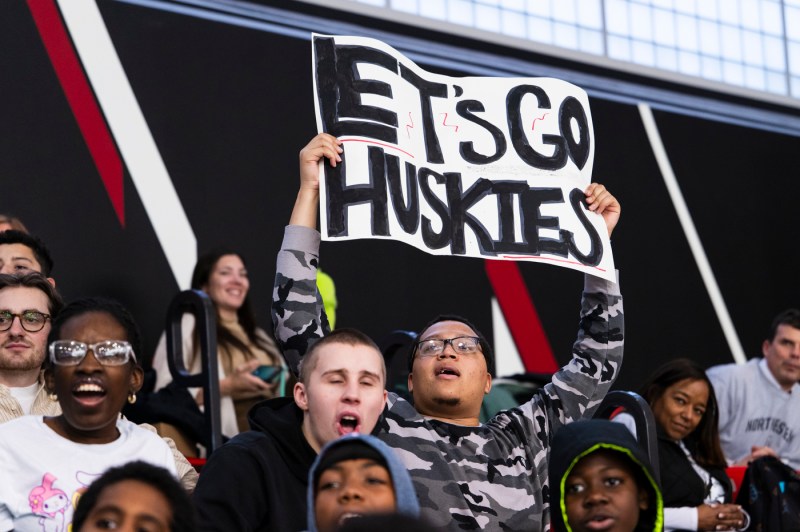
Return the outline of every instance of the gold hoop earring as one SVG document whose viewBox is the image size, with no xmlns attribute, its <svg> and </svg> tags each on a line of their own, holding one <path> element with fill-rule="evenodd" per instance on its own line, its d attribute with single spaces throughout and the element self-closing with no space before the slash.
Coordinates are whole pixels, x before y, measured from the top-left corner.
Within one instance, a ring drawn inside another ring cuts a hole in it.
<svg viewBox="0 0 800 532">
<path fill-rule="evenodd" d="M 136 394 L 132 392 L 133 393 L 130 393 L 127 400 L 129 404 L 135 404 L 137 400 L 137 398 Z"/>
</svg>

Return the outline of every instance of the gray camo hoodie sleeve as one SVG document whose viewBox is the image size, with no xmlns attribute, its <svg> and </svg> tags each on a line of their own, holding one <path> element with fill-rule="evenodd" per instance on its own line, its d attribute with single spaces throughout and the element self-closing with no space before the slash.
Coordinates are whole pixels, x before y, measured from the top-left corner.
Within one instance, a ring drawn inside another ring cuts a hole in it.
<svg viewBox="0 0 800 532">
<path fill-rule="evenodd" d="M 316 283 L 317 272 L 319 265 L 319 249 L 321 237 L 318 231 L 302 226 L 288 225 L 285 229 L 284 239 L 277 260 L 271 312 L 274 329 L 274 336 L 291 371 L 297 375 L 299 361 L 313 343 L 331 331 Z"/>
</svg>

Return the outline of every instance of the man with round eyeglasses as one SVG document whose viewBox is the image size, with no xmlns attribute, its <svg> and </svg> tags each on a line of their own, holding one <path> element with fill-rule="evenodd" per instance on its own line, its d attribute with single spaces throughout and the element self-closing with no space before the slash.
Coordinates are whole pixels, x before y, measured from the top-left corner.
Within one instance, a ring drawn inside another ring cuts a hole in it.
<svg viewBox="0 0 800 532">
<path fill-rule="evenodd" d="M 621 369 L 623 345 L 623 309 L 618 284 L 585 275 L 580 324 L 571 359 L 528 403 L 501 413 L 482 425 L 478 417 L 483 398 L 491 389 L 494 370 L 494 353 L 482 333 L 466 319 L 456 315 L 438 316 L 423 328 L 410 349 L 408 386 L 413 395 L 413 405 L 390 392 L 386 408 L 373 433 L 393 448 L 410 472 L 420 503 L 422 517 L 438 528 L 454 530 L 548 530 L 550 525 L 549 510 L 548 457 L 552 436 L 562 425 L 593 415 Z M 324 159 L 333 166 L 342 162 L 340 141 L 328 134 L 319 134 L 300 153 L 300 188 L 277 262 L 272 308 L 275 336 L 290 367 L 295 368 L 310 346 L 330 330 L 315 285 L 320 239 L 316 227 L 319 198 L 319 163 Z M 603 217 L 610 236 L 619 218 L 620 205 L 602 184 L 593 183 L 584 191 L 588 208 Z"/>
<path fill-rule="evenodd" d="M 48 399 L 41 370 L 47 351 L 47 338 L 50 330 L 51 318 L 63 307 L 63 301 L 53 285 L 41 274 L 33 272 L 20 276 L 0 274 L 0 423 L 28 414 L 55 415 L 60 412 L 58 404 Z"/>
</svg>

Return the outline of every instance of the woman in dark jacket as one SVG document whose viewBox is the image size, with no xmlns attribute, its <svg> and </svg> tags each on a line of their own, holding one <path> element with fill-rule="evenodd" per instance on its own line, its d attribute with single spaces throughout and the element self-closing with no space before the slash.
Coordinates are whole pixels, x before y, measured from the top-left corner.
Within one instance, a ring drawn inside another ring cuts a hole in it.
<svg viewBox="0 0 800 532">
<path fill-rule="evenodd" d="M 639 391 L 651 407 L 657 424 L 659 448 L 660 475 L 665 508 L 665 530 L 734 530 L 744 528 L 748 518 L 738 505 L 731 504 L 732 483 L 725 471 L 727 465 L 719 443 L 717 403 L 712 385 L 701 366 L 689 359 L 675 359 L 659 367 Z M 632 419 L 625 413 L 614 419 L 632 427 Z"/>
</svg>

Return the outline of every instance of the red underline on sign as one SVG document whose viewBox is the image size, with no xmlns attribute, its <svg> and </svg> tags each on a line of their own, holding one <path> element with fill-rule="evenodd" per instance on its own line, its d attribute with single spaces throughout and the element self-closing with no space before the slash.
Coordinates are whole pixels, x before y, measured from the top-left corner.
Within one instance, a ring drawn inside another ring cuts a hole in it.
<svg viewBox="0 0 800 532">
<path fill-rule="evenodd" d="M 416 158 L 414 155 L 393 145 L 379 142 L 372 140 L 367 140 L 341 137 L 338 139 L 342 142 L 361 142 L 381 146 L 387 148 L 393 149 L 402 153 L 412 158 Z"/>
<path fill-rule="evenodd" d="M 586 266 L 581 263 L 577 261 L 568 260 L 537 256 L 527 255 L 497 255 L 501 258 L 515 260 L 524 260 L 529 259 L 539 261 L 548 261 L 572 264 L 583 266 Z M 596 266 L 591 268 L 593 268 L 599 271 L 604 272 L 607 270 Z"/>
</svg>

